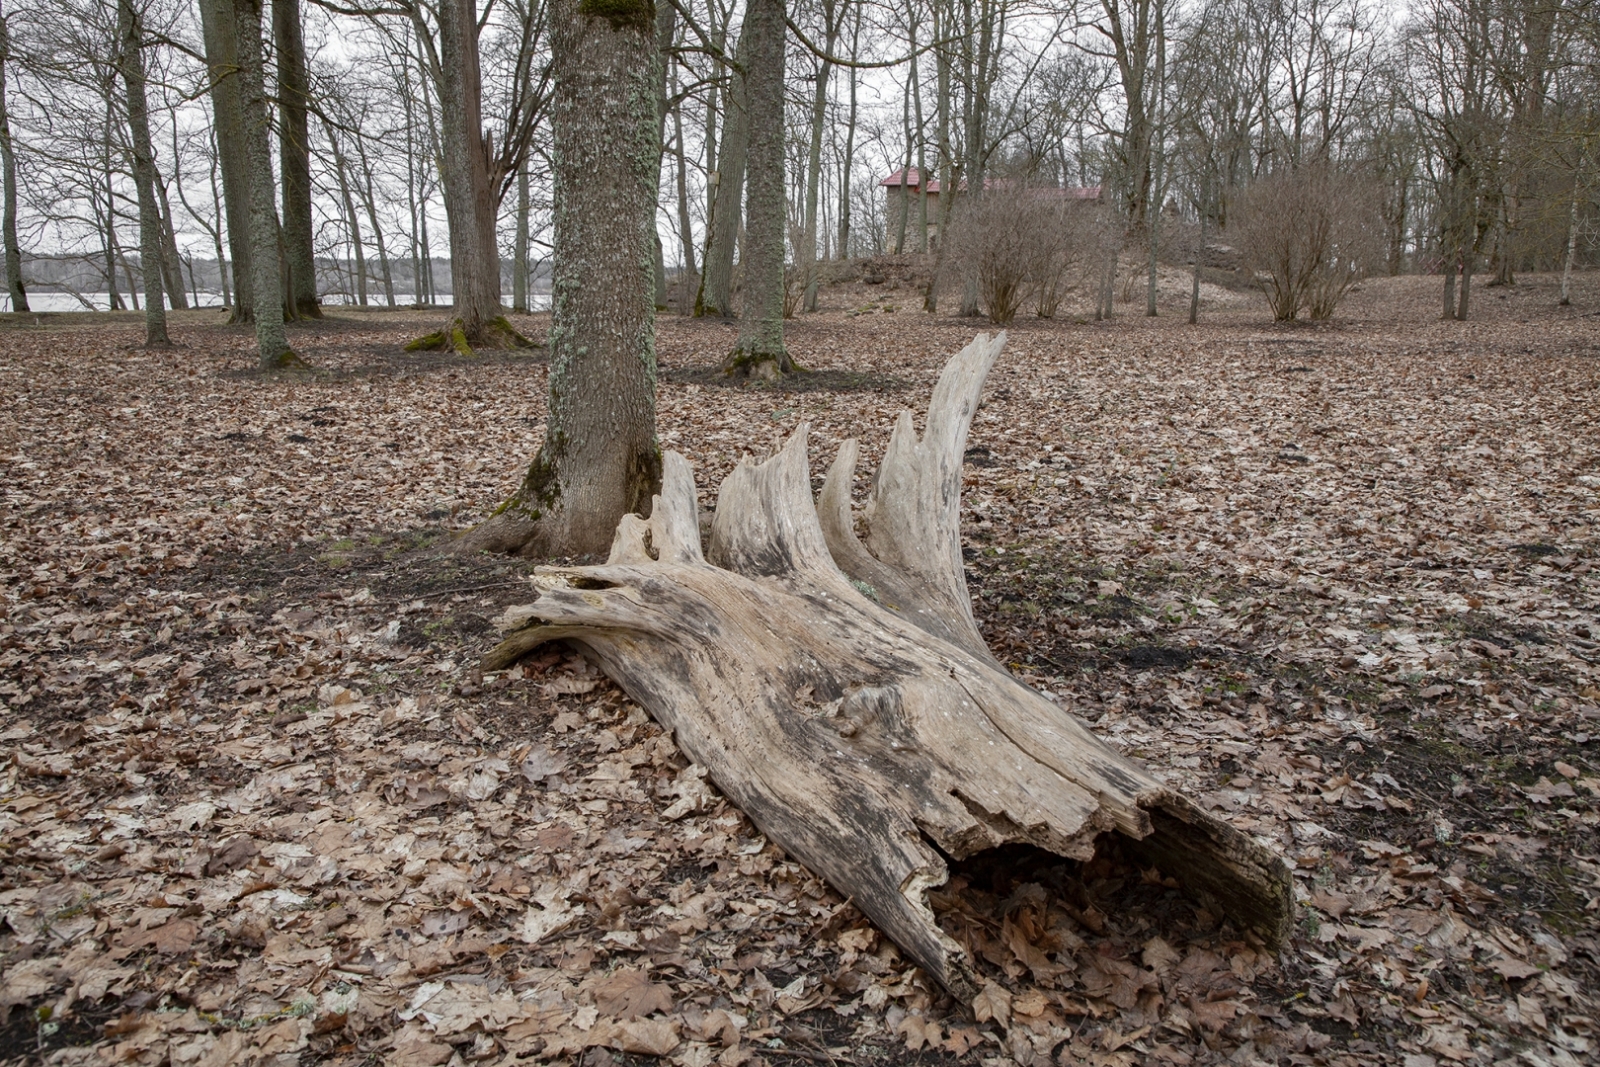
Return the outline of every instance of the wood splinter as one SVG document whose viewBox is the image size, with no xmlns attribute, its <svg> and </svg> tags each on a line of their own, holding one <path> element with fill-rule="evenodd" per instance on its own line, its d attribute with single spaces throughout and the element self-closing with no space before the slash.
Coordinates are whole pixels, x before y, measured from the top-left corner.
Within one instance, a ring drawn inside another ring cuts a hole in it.
<svg viewBox="0 0 1600 1067">
<path fill-rule="evenodd" d="M 805 423 L 770 460 L 741 463 L 722 484 L 708 547 L 702 551 L 692 470 L 681 454 L 665 454 L 662 490 L 648 519 L 624 516 L 605 565 L 538 569 L 536 602 L 508 609 L 499 622 L 508 636 L 484 661 L 485 670 L 500 670 L 543 643 L 563 639 L 583 646 L 610 677 L 675 735 L 676 743 L 773 842 L 831 883 L 952 994 L 969 1003 L 981 987 L 965 951 L 938 927 L 926 893 L 948 880 L 947 860 L 1018 842 L 1078 861 L 1091 857 L 1100 834 L 1119 833 L 1133 857 L 1176 878 L 1187 891 L 1276 949 L 1291 931 L 1292 877 L 1278 856 L 1157 781 L 1143 766 L 1113 750 L 1069 713 L 1014 678 L 991 656 L 974 621 L 961 564 L 959 502 L 964 447 L 983 383 L 1006 340 L 981 335 L 947 363 L 936 388 L 920 440 L 908 411 L 899 417 L 864 509 L 859 539 L 849 500 L 858 443 L 844 442 L 815 505 L 811 499 Z"/>
</svg>

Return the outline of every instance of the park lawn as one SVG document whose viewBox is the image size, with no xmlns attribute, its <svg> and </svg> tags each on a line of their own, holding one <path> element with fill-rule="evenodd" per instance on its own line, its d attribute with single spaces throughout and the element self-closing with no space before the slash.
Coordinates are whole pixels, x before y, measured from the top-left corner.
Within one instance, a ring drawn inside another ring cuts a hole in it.
<svg viewBox="0 0 1600 1067">
<path fill-rule="evenodd" d="M 950 1002 L 837 896 L 710 790 L 645 713 L 577 656 L 557 649 L 498 676 L 477 671 L 503 607 L 531 600 L 530 561 L 450 556 L 441 547 L 511 493 L 542 434 L 546 373 L 541 351 L 463 359 L 404 353 L 400 345 L 442 313 L 337 310 L 290 335 L 315 372 L 266 378 L 253 371 L 252 338 L 206 311 L 173 314 L 174 351 L 142 352 L 137 316 L 8 316 L 0 326 L 0 591 L 0 1013 L 0 1061 L 421 1064 L 666 1055 L 679 1064 L 977 1062 L 1302 1063 L 1590 1062 L 1599 1046 L 1592 992 L 1600 983 L 1600 612 L 1596 603 L 1600 505 L 1600 279 L 1584 275 L 1565 309 L 1549 276 L 1476 292 L 1474 322 L 1437 322 L 1438 278 L 1371 281 L 1326 326 L 1274 326 L 1250 295 L 1215 291 L 1191 328 L 1176 279 L 1159 318 L 1017 320 L 971 431 L 963 507 L 969 588 L 990 645 L 1006 664 L 1171 784 L 1277 848 L 1295 869 L 1302 902 L 1295 941 L 1276 959 L 1110 845 L 1090 864 L 1010 852 L 961 864 L 936 906 L 991 982 L 976 1017 Z M 660 319 L 660 438 L 695 464 L 704 506 L 741 456 L 763 457 L 804 422 L 818 479 L 842 438 L 861 437 L 867 479 L 899 410 L 923 410 L 941 365 L 984 323 L 923 313 L 911 287 L 842 285 L 789 331 L 805 376 L 773 386 L 728 384 L 715 369 L 737 335 L 730 324 Z"/>
</svg>

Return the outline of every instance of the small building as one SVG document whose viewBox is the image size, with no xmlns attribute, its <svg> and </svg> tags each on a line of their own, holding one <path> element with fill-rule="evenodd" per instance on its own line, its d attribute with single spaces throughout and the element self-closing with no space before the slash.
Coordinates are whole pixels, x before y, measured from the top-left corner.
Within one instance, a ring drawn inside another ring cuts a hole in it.
<svg viewBox="0 0 1600 1067">
<path fill-rule="evenodd" d="M 919 199 L 923 192 L 923 175 L 917 167 L 898 169 L 881 181 L 879 186 L 886 189 L 885 215 L 888 242 L 892 247 L 894 235 L 898 228 L 900 197 L 903 186 L 907 202 L 907 241 L 911 243 L 919 210 Z M 1098 204 L 1103 202 L 1103 186 L 1065 187 L 1029 185 L 1009 178 L 986 178 L 983 184 L 984 190 L 1005 195 L 1025 195 L 1036 198 Z M 941 182 L 930 173 L 926 185 L 928 208 L 928 238 L 930 246 L 937 242 Z M 966 191 L 966 181 L 959 182 L 960 191 Z"/>
<path fill-rule="evenodd" d="M 920 210 L 920 199 L 923 194 L 922 173 L 917 167 L 899 169 L 881 181 L 879 186 L 886 189 L 886 246 L 892 250 L 899 223 L 900 199 L 903 187 L 906 200 L 907 219 L 906 226 L 908 247 L 916 248 L 915 229 Z M 927 232 L 928 248 L 938 241 L 938 208 L 941 182 L 930 174 L 926 187 L 927 203 Z"/>
</svg>

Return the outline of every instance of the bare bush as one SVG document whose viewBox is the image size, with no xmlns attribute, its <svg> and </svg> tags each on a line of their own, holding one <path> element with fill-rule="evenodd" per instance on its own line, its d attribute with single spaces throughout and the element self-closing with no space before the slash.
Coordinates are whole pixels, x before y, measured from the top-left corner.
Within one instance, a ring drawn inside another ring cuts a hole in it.
<svg viewBox="0 0 1600 1067">
<path fill-rule="evenodd" d="M 976 280 L 980 303 L 991 322 L 1001 325 L 1011 322 L 1022 305 L 1031 298 L 1039 317 L 1053 317 L 1093 256 L 1086 258 L 1096 211 L 1095 207 L 1053 199 L 1049 191 L 1008 185 L 989 190 L 982 200 L 959 213 L 952 227 L 950 253 L 953 269 L 948 276 L 953 281 Z"/>
<path fill-rule="evenodd" d="M 1379 199 L 1366 181 L 1323 164 L 1310 164 L 1265 177 L 1249 187 L 1234 214 L 1233 240 L 1242 252 L 1279 321 L 1294 321 L 1303 310 L 1313 321 L 1327 320 L 1352 286 L 1369 273 L 1383 268 L 1385 249 Z"/>
</svg>

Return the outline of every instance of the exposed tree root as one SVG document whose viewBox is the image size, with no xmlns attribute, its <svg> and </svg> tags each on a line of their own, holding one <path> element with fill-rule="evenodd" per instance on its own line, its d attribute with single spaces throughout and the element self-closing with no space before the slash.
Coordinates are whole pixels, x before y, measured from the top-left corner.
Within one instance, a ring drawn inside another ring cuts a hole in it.
<svg viewBox="0 0 1600 1067">
<path fill-rule="evenodd" d="M 291 349 L 286 349 L 280 353 L 262 362 L 261 366 L 263 370 L 281 370 L 310 369 L 311 365 Z"/>
<path fill-rule="evenodd" d="M 454 350 L 459 356 L 472 357 L 478 349 L 495 350 L 511 350 L 541 347 L 516 330 L 505 316 L 497 316 L 485 322 L 482 336 L 475 345 L 469 340 L 461 318 L 454 319 L 445 329 L 422 336 L 406 344 L 404 351 L 439 351 Z"/>
<path fill-rule="evenodd" d="M 795 361 L 785 348 L 776 352 L 740 347 L 734 349 L 725 360 L 723 366 L 724 373 L 730 377 L 770 381 L 787 374 L 804 373 L 806 369 Z"/>
</svg>

